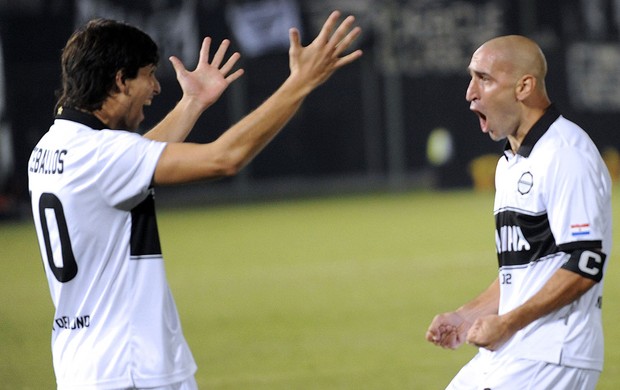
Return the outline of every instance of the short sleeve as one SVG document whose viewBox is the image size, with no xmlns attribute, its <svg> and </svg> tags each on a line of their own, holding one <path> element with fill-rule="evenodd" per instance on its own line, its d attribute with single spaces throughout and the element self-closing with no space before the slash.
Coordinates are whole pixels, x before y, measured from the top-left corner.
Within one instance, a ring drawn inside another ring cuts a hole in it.
<svg viewBox="0 0 620 390">
<path fill-rule="evenodd" d="M 106 202 L 113 207 L 128 210 L 132 208 L 146 197 L 151 186 L 152 180 L 157 163 L 167 143 L 149 140 L 137 134 L 118 130 L 101 130 L 101 143 L 97 149 L 97 161 L 98 171 L 97 183 Z"/>
<path fill-rule="evenodd" d="M 550 225 L 556 243 L 561 250 L 566 251 L 577 249 L 600 248 L 605 237 L 607 216 L 603 215 L 607 210 L 607 196 L 604 167 L 599 161 L 598 155 L 590 154 L 583 150 L 570 146 L 558 149 L 551 157 L 550 169 L 547 173 L 546 190 L 547 197 L 546 201 Z"/>
</svg>

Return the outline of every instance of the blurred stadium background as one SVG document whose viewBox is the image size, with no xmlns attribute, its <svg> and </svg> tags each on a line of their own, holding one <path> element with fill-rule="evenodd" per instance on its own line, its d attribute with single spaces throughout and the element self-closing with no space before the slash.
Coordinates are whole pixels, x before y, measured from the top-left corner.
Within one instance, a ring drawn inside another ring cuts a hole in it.
<svg viewBox="0 0 620 390">
<path fill-rule="evenodd" d="M 602 151 L 615 180 L 619 178 L 620 115 L 620 0 L 229 0 L 0 0 L 0 223 L 0 361 L 0 389 L 36 389 L 53 387 L 48 332 L 52 309 L 29 216 L 26 165 L 31 149 L 50 124 L 59 78 L 59 53 L 74 28 L 95 16 L 124 20 L 145 29 L 160 45 L 162 62 L 157 73 L 164 91 L 147 110 L 144 130 L 157 123 L 181 95 L 167 57 L 175 53 L 190 67 L 195 63 L 201 37 L 231 38 L 235 49 L 242 51 L 245 74 L 200 121 L 189 141 L 205 142 L 215 138 L 237 119 L 264 100 L 288 74 L 286 29 L 292 25 L 300 26 L 307 43 L 332 8 L 356 15 L 365 32 L 357 45 L 366 51 L 363 59 L 339 72 L 311 96 L 284 132 L 238 176 L 227 180 L 159 189 L 160 227 L 171 281 L 188 337 L 201 368 L 197 379 L 206 389 L 278 388 L 439 389 L 474 352 L 470 347 L 452 354 L 422 341 L 425 328 L 435 312 L 454 307 L 486 285 L 494 273 L 490 180 L 501 146 L 482 134 L 463 97 L 469 80 L 466 70 L 472 51 L 492 36 L 514 33 L 525 34 L 539 41 L 549 62 L 548 91 L 564 114 L 584 127 Z M 620 379 L 620 353 L 616 350 L 620 305 L 615 303 L 620 278 L 611 265 L 606 290 L 607 363 L 600 389 L 615 389 Z"/>
<path fill-rule="evenodd" d="M 242 55 L 247 74 L 227 91 L 220 101 L 205 114 L 189 140 L 204 142 L 216 137 L 231 124 L 265 99 L 287 75 L 288 26 L 299 25 L 307 42 L 314 34 L 332 8 L 356 15 L 365 32 L 357 45 L 367 52 L 361 61 L 341 71 L 312 95 L 288 127 L 239 177 L 207 185 L 184 186 L 159 192 L 160 202 L 222 201 L 380 190 L 485 186 L 486 159 L 473 163 L 481 156 L 498 153 L 502 148 L 482 134 L 464 99 L 468 78 L 466 70 L 472 51 L 492 36 L 513 33 L 525 34 L 539 41 L 549 61 L 548 89 L 554 101 L 567 117 L 582 125 L 611 160 L 616 162 L 620 139 L 616 126 L 620 121 L 620 2 L 616 0 L 376 0 L 43 0 L 0 1 L 0 215 L 7 217 L 24 214 L 23 205 L 27 200 L 26 163 L 33 145 L 50 126 L 59 78 L 59 52 L 75 27 L 96 16 L 124 20 L 145 29 L 159 44 L 163 55 L 158 74 L 164 91 L 146 111 L 145 130 L 159 121 L 178 99 L 180 91 L 167 58 L 172 53 L 182 58 L 190 68 L 195 63 L 201 36 L 210 35 L 217 41 L 229 37 Z M 478 181 L 471 173 L 474 168 L 481 173 Z"/>
</svg>

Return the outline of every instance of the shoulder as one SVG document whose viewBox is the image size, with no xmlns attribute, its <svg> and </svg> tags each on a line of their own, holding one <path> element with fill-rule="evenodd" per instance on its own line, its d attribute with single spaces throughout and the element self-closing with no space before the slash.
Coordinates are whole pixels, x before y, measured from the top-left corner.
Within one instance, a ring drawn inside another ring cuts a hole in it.
<svg viewBox="0 0 620 390">
<path fill-rule="evenodd" d="M 583 161 L 591 159 L 600 159 L 600 154 L 597 147 L 584 129 L 575 123 L 561 116 L 549 127 L 549 128 L 543 136 L 537 142 L 533 150 L 532 155 L 541 160 L 546 161 L 553 165 L 564 164 L 571 161 Z"/>
<path fill-rule="evenodd" d="M 116 154 L 122 151 L 130 149 L 139 149 L 148 150 L 152 149 L 157 150 L 162 149 L 167 143 L 151 140 L 140 135 L 134 132 L 121 130 L 111 130 L 107 129 L 97 131 L 96 140 L 98 144 L 98 149 L 102 152 L 108 154 Z"/>
<path fill-rule="evenodd" d="M 595 145 L 590 137 L 584 129 L 573 121 L 569 120 L 562 116 L 560 116 L 549 128 L 546 135 L 541 139 L 548 143 L 553 144 L 558 148 L 571 148 L 585 150 L 595 149 Z"/>
</svg>

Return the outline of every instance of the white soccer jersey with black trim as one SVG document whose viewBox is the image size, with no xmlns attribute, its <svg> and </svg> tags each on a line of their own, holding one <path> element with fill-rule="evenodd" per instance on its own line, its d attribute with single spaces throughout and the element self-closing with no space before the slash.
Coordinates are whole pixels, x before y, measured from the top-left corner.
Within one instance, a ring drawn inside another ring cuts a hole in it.
<svg viewBox="0 0 620 390">
<path fill-rule="evenodd" d="M 494 209 L 496 224 L 496 243 L 499 263 L 500 301 L 499 314 L 505 313 L 519 306 L 536 293 L 567 260 L 571 251 L 577 249 L 600 249 L 609 257 L 611 246 L 611 181 L 606 167 L 595 145 L 581 128 L 559 115 L 558 111 L 552 106 L 526 136 L 517 154 L 513 154 L 507 147 L 504 157 L 500 158 L 496 172 L 496 195 Z M 601 308 L 603 285 L 602 280 L 577 300 L 559 310 L 537 320 L 520 331 L 495 354 L 543 361 L 586 369 L 603 370 L 603 339 Z M 603 273 L 607 265 L 583 264 L 588 272 Z"/>
<path fill-rule="evenodd" d="M 52 350 L 55 374 L 60 389 L 101 389 L 160 386 L 185 379 L 195 373 L 196 365 L 182 333 L 177 311 L 167 283 L 155 217 L 151 181 L 158 160 L 166 143 L 151 141 L 135 133 L 106 129 L 95 117 L 66 109 L 35 147 L 29 162 L 29 185 L 36 230 L 55 311 L 52 327 Z"/>
</svg>

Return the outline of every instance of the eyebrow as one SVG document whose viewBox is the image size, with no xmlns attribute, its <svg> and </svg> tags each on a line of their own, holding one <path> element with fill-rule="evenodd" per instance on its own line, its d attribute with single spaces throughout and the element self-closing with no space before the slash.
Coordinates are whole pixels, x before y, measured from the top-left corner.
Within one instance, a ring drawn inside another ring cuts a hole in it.
<svg viewBox="0 0 620 390">
<path fill-rule="evenodd" d="M 489 73 L 483 71 L 479 71 L 471 68 L 472 67 L 468 67 L 467 70 L 469 75 L 475 75 L 479 77 L 486 76 L 490 78 L 491 77 Z"/>
</svg>

